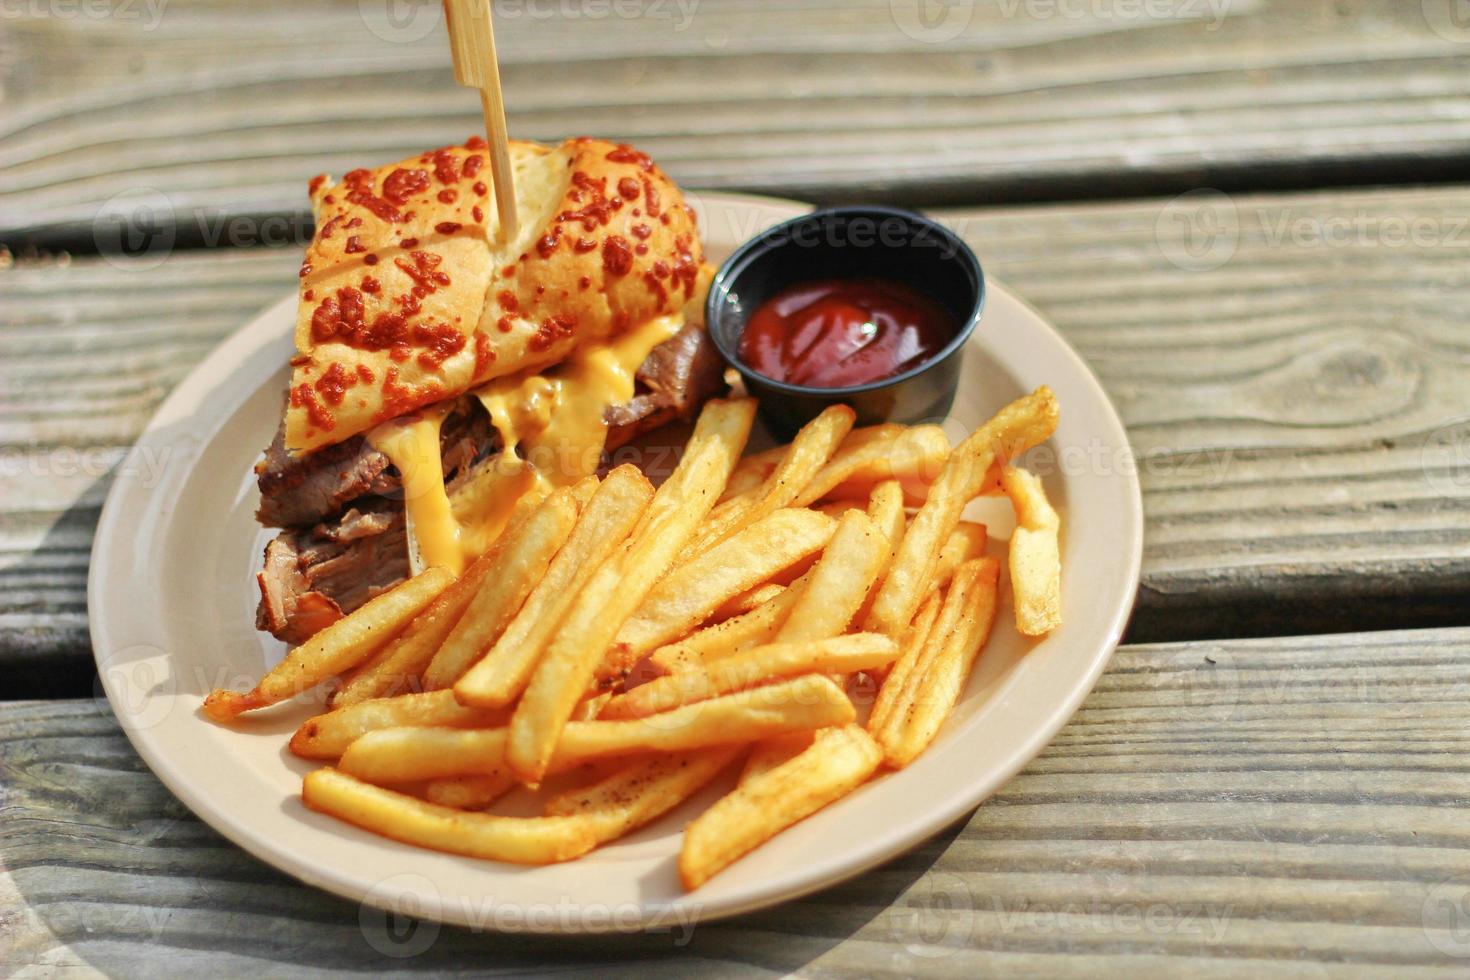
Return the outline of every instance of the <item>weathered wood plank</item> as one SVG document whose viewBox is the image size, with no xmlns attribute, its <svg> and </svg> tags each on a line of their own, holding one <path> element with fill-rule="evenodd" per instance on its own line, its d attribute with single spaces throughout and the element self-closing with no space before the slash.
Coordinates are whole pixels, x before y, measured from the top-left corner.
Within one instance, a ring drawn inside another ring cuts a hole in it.
<svg viewBox="0 0 1470 980">
<path fill-rule="evenodd" d="M 1470 899 L 1470 675 L 1470 629 L 1125 647 L 1070 725 L 1032 765 L 954 830 L 868 875 L 800 902 L 723 923 L 622 938 L 536 940 L 424 925 L 390 940 L 382 917 L 296 884 L 239 851 L 196 820 L 148 773 L 101 704 L 89 701 L 0 703 L 0 771 L 7 789 L 0 826 L 0 905 L 8 910 L 0 959 L 12 968 L 86 966 L 116 976 L 212 975 L 301 970 L 312 976 L 385 969 L 414 973 L 587 971 L 617 977 L 669 973 L 835 976 L 907 975 L 1178 976 L 1357 975 L 1371 966 L 1398 975 L 1463 975 L 1470 949 L 1455 911 Z"/>
<path fill-rule="evenodd" d="M 1049 316 L 1087 359 L 1124 415 L 1142 475 L 1147 519 L 1144 588 L 1131 636 L 1134 640 L 1325 631 L 1466 622 L 1462 597 L 1470 583 L 1470 537 L 1465 518 L 1470 499 L 1470 350 L 1459 305 L 1468 284 L 1461 271 L 1470 252 L 1470 194 L 1456 190 L 1227 197 L 1207 192 L 1178 199 L 1087 208 L 961 212 L 952 216 L 992 269 Z"/>
<path fill-rule="evenodd" d="M 1228 261 L 1210 270 L 1187 258 L 1174 217 L 1189 204 L 1159 202 L 954 212 L 948 217 L 975 244 L 990 270 L 1040 307 L 1094 367 L 1128 423 L 1144 485 L 1147 532 L 1143 589 L 1130 635 L 1133 640 L 1300 632 L 1465 622 L 1463 597 L 1470 584 L 1470 348 L 1461 325 L 1470 276 L 1470 189 L 1202 199 L 1234 233 Z M 295 249 L 177 253 L 161 264 L 89 260 L 19 266 L 0 274 L 0 656 L 16 685 L 6 692 L 88 693 L 92 676 L 85 631 L 84 587 L 91 535 L 112 468 L 161 398 L 209 347 L 259 308 L 292 287 Z M 1085 452 L 1058 461 L 1059 466 L 1124 466 L 1131 461 L 1091 457 Z M 1345 218 L 1362 228 L 1340 241 L 1334 222 Z M 1415 241 L 1398 241 L 1399 227 L 1417 229 Z"/>
<path fill-rule="evenodd" d="M 1365 0 L 1347 7 L 1324 0 L 1160 0 L 1151 3 L 996 0 L 925 6 L 914 0 L 719 2 L 712 0 L 621 0 L 613 5 L 509 0 L 499 8 L 498 28 L 512 132 L 546 140 L 587 132 L 636 139 L 684 183 L 828 200 L 867 196 L 929 204 L 1135 195 L 1207 184 L 1247 188 L 1444 179 L 1463 173 L 1470 118 L 1461 110 L 1470 91 L 1470 35 L 1451 15 L 1451 0 Z M 437 3 L 185 3 L 24 5 L 5 21 L 7 40 L 0 50 L 8 109 L 0 124 L 0 240 L 89 246 L 110 235 L 108 201 L 130 215 L 141 205 L 179 215 L 183 240 L 218 241 L 224 215 L 304 214 L 306 179 L 316 172 L 390 160 L 464 136 L 481 124 L 473 94 L 453 85 Z"/>
</svg>

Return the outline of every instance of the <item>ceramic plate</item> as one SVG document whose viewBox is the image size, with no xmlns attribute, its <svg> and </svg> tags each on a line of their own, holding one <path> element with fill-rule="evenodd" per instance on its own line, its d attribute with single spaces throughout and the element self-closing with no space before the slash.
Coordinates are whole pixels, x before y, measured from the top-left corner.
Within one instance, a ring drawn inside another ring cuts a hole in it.
<svg viewBox="0 0 1470 980">
<path fill-rule="evenodd" d="M 907 769 L 883 776 L 784 833 L 689 894 L 682 890 L 674 870 L 682 826 L 720 787 L 631 836 L 567 864 L 530 868 L 446 855 L 391 842 L 302 807 L 301 776 L 313 766 L 287 753 L 286 738 L 312 711 L 311 704 L 286 704 L 229 728 L 206 722 L 198 712 L 203 697 L 214 686 L 247 688 L 284 654 L 283 645 L 254 629 L 255 575 L 267 534 L 252 520 L 258 497 L 251 468 L 278 423 L 296 303 L 294 291 L 223 342 L 166 400 L 117 474 L 98 527 L 90 570 L 89 611 L 96 662 L 111 704 L 135 747 L 160 779 L 202 819 L 245 849 L 305 882 L 375 906 L 483 929 L 543 932 L 589 932 L 680 925 L 755 909 L 800 896 L 864 871 L 912 847 L 978 805 L 1039 752 L 1089 692 L 1119 639 L 1135 594 L 1143 538 L 1140 495 L 1124 429 L 1093 374 L 1049 325 L 1001 285 L 992 281 L 983 320 L 966 352 L 961 389 L 947 426 L 956 439 L 1008 401 L 1044 382 L 1054 388 L 1062 408 L 1059 430 L 1029 458 L 1063 516 L 1064 626 L 1039 642 L 1024 641 L 1015 631 L 1004 591 L 996 628 L 959 705 L 932 747 Z M 718 262 L 745 238 L 804 209 L 799 204 L 726 195 L 694 195 L 711 260 Z M 974 515 L 990 524 L 993 550 L 1001 554 L 1013 522 L 1004 500 L 984 500 Z"/>
</svg>

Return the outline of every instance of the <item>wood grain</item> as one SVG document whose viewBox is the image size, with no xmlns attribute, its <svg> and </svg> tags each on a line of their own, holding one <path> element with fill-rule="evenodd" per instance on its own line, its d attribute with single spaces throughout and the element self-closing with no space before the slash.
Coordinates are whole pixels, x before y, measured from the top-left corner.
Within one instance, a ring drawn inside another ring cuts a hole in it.
<svg viewBox="0 0 1470 980">
<path fill-rule="evenodd" d="M 1264 196 L 1186 195 L 1168 202 L 961 212 L 949 216 L 994 272 L 1052 319 L 1097 373 L 1125 419 L 1142 478 L 1147 519 L 1144 586 L 1131 635 L 1134 640 L 1345 630 L 1465 622 L 1461 598 L 1470 584 L 1470 398 L 1470 346 L 1458 308 L 1469 282 L 1459 272 L 1470 255 L 1470 193 L 1455 189 Z"/>
<path fill-rule="evenodd" d="M 538 940 L 422 925 L 392 943 L 381 916 L 297 884 L 249 857 L 193 818 L 146 770 L 104 707 L 87 701 L 0 703 L 0 769 L 6 790 L 0 829 L 0 960 L 12 969 L 86 967 L 119 977 L 374 970 L 422 974 L 574 970 L 616 976 L 725 974 L 832 976 L 1179 976 L 1359 975 L 1370 967 L 1400 976 L 1464 976 L 1470 949 L 1455 903 L 1470 902 L 1470 677 L 1470 629 L 1125 647 L 1072 722 L 1039 758 L 957 828 L 867 875 L 804 900 L 726 922 L 631 937 Z"/>
<path fill-rule="evenodd" d="M 955 212 L 945 215 L 976 247 L 990 270 L 1042 310 L 1094 368 L 1128 424 L 1145 492 L 1147 535 L 1143 586 L 1130 634 L 1134 640 L 1290 633 L 1463 622 L 1470 571 L 1470 347 L 1461 325 L 1470 277 L 1470 189 L 1292 195 Z M 296 249 L 178 252 L 161 263 L 88 260 L 22 265 L 0 273 L 0 587 L 0 659 L 15 684 L 6 693 L 85 694 L 92 690 L 83 595 L 91 535 L 112 469 L 162 397 L 212 345 L 293 285 Z M 1202 218 L 1211 206 L 1236 228 L 1228 262 L 1204 271 L 1184 248 L 1177 217 Z M 1123 467 L 1129 460 L 1085 455 L 1055 459 L 1054 465 Z M 1417 229 L 1418 243 L 1397 241 L 1399 227 Z M 1339 242 L 1338 220 L 1362 227 Z"/>
<path fill-rule="evenodd" d="M 586 133 L 634 139 L 683 183 L 839 201 L 861 196 L 929 204 L 1125 196 L 1210 184 L 1246 188 L 1457 179 L 1463 173 L 1470 130 L 1470 33 L 1451 16 L 1453 1 L 1329 0 L 974 0 L 943 6 L 910 0 L 728 2 L 724 0 L 620 0 L 615 4 L 507 0 L 496 11 L 512 134 L 546 141 Z M 238 215 L 306 214 L 305 182 L 314 173 L 387 162 L 464 136 L 482 126 L 475 95 L 454 85 L 438 4 L 365 2 L 140 3 L 98 16 L 99 5 L 17 5 L 0 52 L 8 109 L 0 124 L 0 240 L 91 248 L 110 241 L 112 216 L 147 206 L 189 243 L 218 240 L 222 220 Z"/>
</svg>

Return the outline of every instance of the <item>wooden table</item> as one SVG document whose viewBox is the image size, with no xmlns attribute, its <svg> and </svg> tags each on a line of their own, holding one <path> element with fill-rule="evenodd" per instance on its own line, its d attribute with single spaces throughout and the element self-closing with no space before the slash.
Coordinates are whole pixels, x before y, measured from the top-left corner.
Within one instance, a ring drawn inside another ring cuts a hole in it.
<svg viewBox="0 0 1470 980">
<path fill-rule="evenodd" d="M 544 139 L 587 131 L 636 139 L 683 183 L 826 200 L 882 200 L 941 208 L 1000 277 L 1042 310 L 1094 366 L 1123 415 L 1141 463 L 1148 526 L 1143 583 L 1127 643 L 1072 723 L 1032 765 L 959 826 L 880 870 L 797 903 L 685 932 L 549 941 L 432 926 L 399 937 L 382 916 L 294 883 L 220 839 L 169 795 L 130 749 L 93 682 L 83 592 L 92 532 L 111 472 L 160 399 L 212 345 L 289 286 L 306 235 L 305 178 L 460 138 L 478 125 L 473 93 L 454 87 L 435 5 L 187 2 L 95 6 L 54 1 L 6 10 L 0 35 L 0 349 L 0 972 L 147 976 L 380 972 L 800 973 L 806 975 L 1328 975 L 1470 974 L 1470 629 L 1470 336 L 1464 324 L 1470 273 L 1470 27 L 1447 2 L 995 0 L 919 10 L 908 3 L 509 2 L 498 11 L 513 132 Z M 145 234 L 119 250 L 116 214 Z"/>
</svg>

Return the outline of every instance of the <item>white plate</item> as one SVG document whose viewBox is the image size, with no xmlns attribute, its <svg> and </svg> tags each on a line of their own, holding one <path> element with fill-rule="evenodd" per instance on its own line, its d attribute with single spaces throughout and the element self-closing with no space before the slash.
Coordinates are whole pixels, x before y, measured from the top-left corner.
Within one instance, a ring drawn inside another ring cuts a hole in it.
<svg viewBox="0 0 1470 980">
<path fill-rule="evenodd" d="M 89 584 L 89 614 L 97 666 L 114 710 L 136 749 L 170 790 L 211 826 L 258 857 L 312 885 L 377 906 L 473 927 L 510 931 L 589 932 L 677 925 L 747 911 L 805 894 L 871 868 L 936 833 L 982 801 L 1038 753 L 1089 692 L 1121 635 L 1135 593 L 1143 540 L 1140 495 L 1123 426 L 1089 369 L 1041 317 L 992 280 L 983 320 L 967 351 L 960 391 L 949 426 L 956 437 L 1020 394 L 1046 382 L 1058 393 L 1062 419 L 1048 452 L 1031 457 L 1064 517 L 1064 626 L 1039 643 L 1022 641 L 1005 607 L 962 701 L 930 750 L 901 773 L 886 775 L 784 833 L 687 895 L 674 872 L 682 826 L 710 794 L 628 838 L 568 864 L 528 868 L 445 855 L 391 842 L 303 808 L 299 798 L 301 775 L 312 767 L 285 751 L 286 737 L 313 710 L 306 704 L 288 704 L 228 728 L 206 722 L 197 712 L 204 694 L 218 685 L 246 689 L 283 654 L 283 646 L 254 629 L 255 574 L 266 535 L 252 520 L 257 498 L 251 467 L 278 422 L 296 300 L 288 295 L 221 344 L 165 401 L 116 476 L 96 534 Z M 696 199 L 711 259 L 718 262 L 745 238 L 804 209 L 799 204 L 704 193 Z M 1004 502 L 981 501 L 998 554 L 1012 525 Z"/>
</svg>

